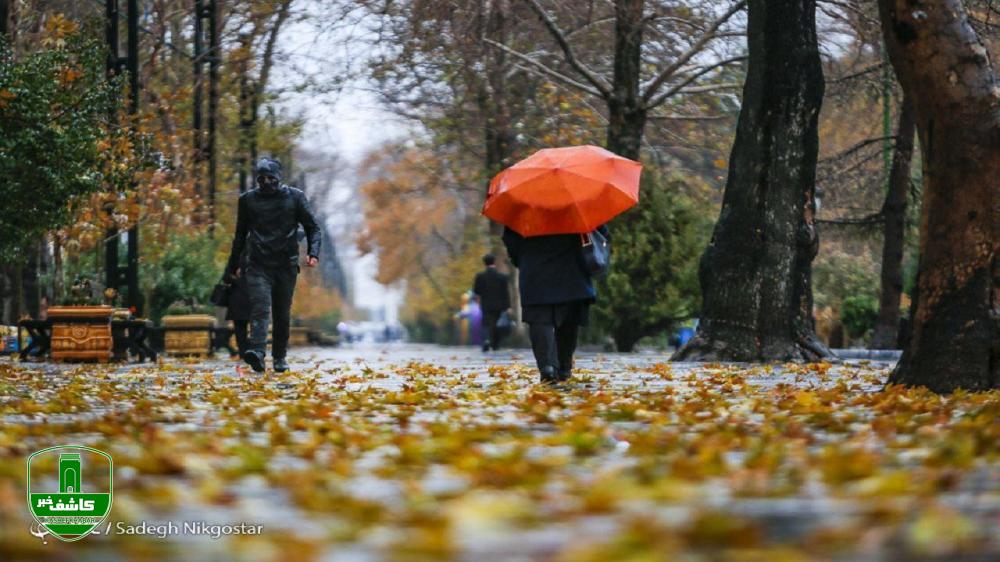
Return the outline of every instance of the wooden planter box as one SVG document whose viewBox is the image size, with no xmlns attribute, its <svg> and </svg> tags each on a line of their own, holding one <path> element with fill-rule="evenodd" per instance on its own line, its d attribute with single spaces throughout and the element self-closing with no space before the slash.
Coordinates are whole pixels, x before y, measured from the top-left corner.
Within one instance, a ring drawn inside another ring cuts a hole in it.
<svg viewBox="0 0 1000 562">
<path fill-rule="evenodd" d="M 310 345 L 309 338 L 309 329 L 305 327 L 291 327 L 289 337 L 289 347 L 305 347 Z"/>
<path fill-rule="evenodd" d="M 114 309 L 108 306 L 61 306 L 47 308 L 48 319 L 52 321 L 51 355 L 52 361 L 94 361 L 107 362 L 112 358 L 113 342 L 111 320 Z"/>
<path fill-rule="evenodd" d="M 167 354 L 175 355 L 208 356 L 211 351 L 211 331 L 215 326 L 215 317 L 208 315 L 194 314 L 192 315 L 176 315 L 163 317 L 164 336 L 164 347 Z"/>
</svg>

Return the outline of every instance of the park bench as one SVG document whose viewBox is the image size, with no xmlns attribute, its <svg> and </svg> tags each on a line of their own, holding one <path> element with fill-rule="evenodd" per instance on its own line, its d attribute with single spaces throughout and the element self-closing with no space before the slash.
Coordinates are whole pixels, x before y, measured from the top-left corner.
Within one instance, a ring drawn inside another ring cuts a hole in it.
<svg viewBox="0 0 1000 562">
<path fill-rule="evenodd" d="M 155 362 L 158 354 L 149 344 L 147 339 L 152 328 L 152 322 L 144 319 L 115 319 L 110 322 L 113 341 L 111 361 L 127 361 L 129 353 L 137 358 L 139 362 L 144 362 L 148 359 Z M 51 319 L 41 320 L 26 319 L 18 322 L 18 346 L 20 359 L 24 360 L 31 356 L 47 356 L 51 351 L 53 326 L 55 322 Z M 25 345 L 23 332 L 27 332 L 31 343 Z"/>
</svg>

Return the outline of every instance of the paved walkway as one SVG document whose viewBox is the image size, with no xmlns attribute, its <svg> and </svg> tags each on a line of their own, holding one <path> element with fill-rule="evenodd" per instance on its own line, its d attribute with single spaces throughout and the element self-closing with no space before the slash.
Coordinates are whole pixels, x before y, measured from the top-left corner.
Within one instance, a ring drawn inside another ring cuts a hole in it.
<svg viewBox="0 0 1000 562">
<path fill-rule="evenodd" d="M 315 560 L 334 561 L 419 560 L 717 560 L 830 560 L 989 559 L 1000 554 L 999 393 L 944 398 L 913 390 L 882 390 L 889 363 L 861 362 L 808 365 L 669 364 L 665 354 L 580 354 L 573 382 L 554 388 L 540 386 L 527 349 L 485 354 L 470 348 L 392 345 L 298 350 L 291 355 L 292 373 L 259 376 L 226 359 L 196 362 L 170 360 L 157 367 L 0 363 L 0 559 L 151 560 Z M 111 532 L 70 544 L 32 536 L 23 494 L 24 457 L 37 449 L 62 443 L 84 443 L 112 453 L 117 467 Z M 211 537 L 180 532 L 162 538 L 124 534 L 142 523 L 158 528 L 189 522 L 262 525 L 264 535 Z"/>
</svg>

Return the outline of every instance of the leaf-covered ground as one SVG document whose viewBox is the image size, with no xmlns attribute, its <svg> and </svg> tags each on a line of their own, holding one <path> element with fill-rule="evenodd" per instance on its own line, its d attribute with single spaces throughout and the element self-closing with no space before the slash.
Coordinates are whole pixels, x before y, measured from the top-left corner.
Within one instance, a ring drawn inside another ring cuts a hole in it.
<svg viewBox="0 0 1000 562">
<path fill-rule="evenodd" d="M 581 355 L 574 382 L 555 388 L 539 386 L 528 353 L 506 352 L 485 357 L 470 350 L 394 347 L 301 351 L 291 356 L 294 372 L 263 377 L 237 371 L 233 362 L 168 360 L 159 367 L 23 364 L 0 358 L 0 560 L 293 560 L 297 561 L 458 560 L 650 561 L 655 560 L 1000 560 L 1000 392 L 938 396 L 919 390 L 882 388 L 888 366 L 864 363 L 762 366 L 670 363 L 658 355 Z M 24 492 L 25 456 L 46 446 L 80 442 L 111 453 L 115 461 L 115 498 L 110 520 L 127 524 L 194 521 L 263 524 L 263 536 L 155 538 L 100 534 L 69 545 L 32 536 Z"/>
</svg>

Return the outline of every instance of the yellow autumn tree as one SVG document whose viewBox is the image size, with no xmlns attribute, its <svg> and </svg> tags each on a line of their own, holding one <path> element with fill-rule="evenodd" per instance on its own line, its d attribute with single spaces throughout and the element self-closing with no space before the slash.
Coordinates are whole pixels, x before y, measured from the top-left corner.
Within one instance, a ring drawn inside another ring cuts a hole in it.
<svg viewBox="0 0 1000 562">
<path fill-rule="evenodd" d="M 475 166 L 464 166 L 462 154 L 439 148 L 434 151 L 402 145 L 389 145 L 369 155 L 362 164 L 363 226 L 356 242 L 363 253 L 377 256 L 377 281 L 386 284 L 405 283 L 407 294 L 400 317 L 411 326 L 418 323 L 426 327 L 421 332 L 441 332 L 461 306 L 461 294 L 470 287 L 481 256 L 486 251 L 485 222 L 478 218 L 482 197 L 482 184 Z"/>
</svg>

